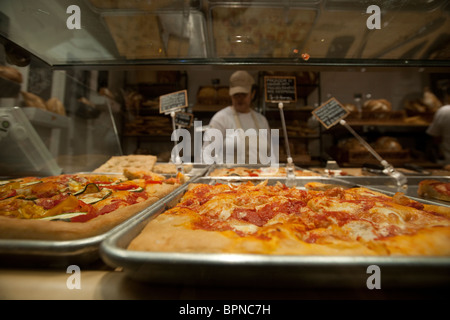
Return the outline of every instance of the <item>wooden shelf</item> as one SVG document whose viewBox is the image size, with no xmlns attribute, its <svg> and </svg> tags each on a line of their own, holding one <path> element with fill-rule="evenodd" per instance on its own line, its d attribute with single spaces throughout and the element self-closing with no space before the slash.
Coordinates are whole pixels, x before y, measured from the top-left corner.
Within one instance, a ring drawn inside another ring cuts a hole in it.
<svg viewBox="0 0 450 320">
<path fill-rule="evenodd" d="M 351 120 L 346 120 L 347 124 L 351 126 L 385 126 L 406 127 L 428 127 L 430 123 L 426 122 L 409 123 L 402 120 L 394 119 L 387 119 L 373 120 L 371 119 L 363 120 L 349 119 Z"/>
</svg>

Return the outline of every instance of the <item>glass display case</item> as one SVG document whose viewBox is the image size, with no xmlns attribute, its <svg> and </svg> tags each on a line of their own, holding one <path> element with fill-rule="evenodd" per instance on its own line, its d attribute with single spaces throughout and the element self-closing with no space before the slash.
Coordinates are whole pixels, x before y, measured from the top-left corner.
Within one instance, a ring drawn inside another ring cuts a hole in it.
<svg viewBox="0 0 450 320">
<path fill-rule="evenodd" d="M 264 64 L 309 66 L 314 65 L 353 66 L 357 65 L 372 66 L 395 65 L 446 66 L 449 59 L 448 50 L 449 9 L 447 1 L 356 1 L 334 0 L 239 1 L 189 0 L 153 1 L 106 1 L 98 0 L 72 1 L 22 1 L 3 1 L 0 7 L 3 19 L 0 31 L 7 48 L 12 51 L 18 46 L 29 55 L 34 55 L 52 67 L 75 66 L 89 66 L 185 64 Z"/>
<path fill-rule="evenodd" d="M 201 126 L 187 129 L 193 134 L 206 128 L 215 113 L 230 104 L 229 77 L 235 70 L 246 70 L 255 78 L 257 93 L 253 102 L 256 111 L 266 115 L 271 128 L 280 129 L 280 163 L 286 163 L 289 148 L 295 164 L 331 181 L 329 172 L 352 176 L 345 184 L 383 183 L 379 188 L 384 192 L 393 179 L 367 180 L 378 161 L 354 143 L 352 134 L 341 125 L 326 130 L 312 115 L 312 111 L 334 97 L 350 112 L 345 121 L 370 145 L 376 146 L 380 138 L 394 139 L 394 150 L 380 146 L 380 155 L 407 174 L 423 174 L 413 182 L 415 187 L 423 176 L 439 176 L 450 182 L 450 172 L 426 132 L 437 110 L 445 103 L 450 86 L 450 1 L 446 0 L 278 0 L 253 0 L 235 1 L 213 0 L 1 0 L 0 5 L 0 175 L 3 179 L 30 174 L 40 176 L 64 173 L 91 172 L 113 156 L 135 154 L 157 155 L 158 162 L 169 162 L 174 144 L 171 138 L 174 126 L 170 115 L 159 112 L 159 96 L 186 89 L 188 100 L 186 109 Z M 122 274 L 101 264 L 101 270 L 93 268 L 94 278 L 85 271 L 89 298 L 160 298 L 162 291 L 167 297 L 209 298 L 224 297 L 219 290 L 159 287 L 150 293 L 145 286 L 127 281 Z M 67 273 L 49 270 L 47 296 L 29 286 L 43 286 L 41 273 L 29 269 L 31 282 L 22 273 L 9 270 L 0 275 L 0 285 L 5 285 L 4 298 L 77 298 L 77 292 L 66 290 Z M 284 106 L 286 135 L 276 103 L 264 100 L 264 76 L 295 77 L 297 100 Z M 372 295 L 361 281 L 364 290 L 350 288 L 343 297 L 391 297 L 441 297 L 448 292 L 448 285 L 442 290 L 386 291 Z M 255 297 L 311 298 L 309 290 L 252 290 Z M 0 253 L 16 254 L 21 247 L 8 240 L 0 241 Z M 447 257 L 439 266 L 444 272 L 435 274 L 435 285 L 443 274 L 447 282 L 449 261 Z M 353 276 L 344 265 L 338 272 L 325 270 L 328 277 Z M 52 254 L 62 255 L 60 246 L 46 242 Z M 325 296 L 342 299 L 340 292 L 334 288 Z M 239 298 L 246 297 L 248 292 L 233 288 Z M 424 285 L 433 272 L 422 272 Z M 392 280 L 402 283 L 409 282 L 407 277 Z M 340 166 L 336 167 L 325 166 L 329 161 Z M 313 292 L 319 297 L 323 292 L 321 288 Z M 28 250 L 21 258 L 27 263 Z M 422 265 L 414 260 L 409 266 Z M 79 295 L 86 298 L 86 290 Z"/>
<path fill-rule="evenodd" d="M 170 136 L 172 129 L 169 116 L 158 113 L 158 99 L 160 95 L 184 89 L 188 90 L 190 112 L 205 125 L 216 111 L 230 103 L 228 95 L 220 96 L 226 90 L 230 73 L 237 69 L 246 69 L 254 75 L 259 85 L 259 94 L 254 102 L 256 109 L 269 117 L 273 128 L 282 128 L 276 108 L 264 101 L 262 79 L 264 75 L 293 75 L 297 78 L 299 99 L 296 103 L 286 106 L 290 139 L 295 159 L 305 166 L 317 164 L 330 157 L 341 158 L 331 149 L 346 136 L 340 132 L 324 131 L 311 121 L 311 111 L 332 96 L 351 107 L 371 99 L 388 99 L 392 105 L 392 112 L 381 122 L 370 115 L 349 117 L 349 121 L 368 138 L 389 134 L 405 140 L 406 148 L 418 149 L 413 143 L 404 139 L 409 131 L 423 133 L 432 118 L 432 112 L 425 107 L 419 110 L 408 106 L 420 100 L 426 86 L 440 99 L 449 85 L 450 56 L 449 45 L 450 14 L 448 1 L 347 1 L 343 0 L 239 1 L 192 0 L 152 1 L 91 0 L 79 1 L 17 1 L 3 1 L 0 5 L 0 37 L 2 45 L 1 64 L 17 69 L 23 77 L 22 83 L 2 78 L 2 106 L 36 107 L 39 112 L 52 112 L 41 103 L 57 99 L 63 104 L 67 125 L 58 129 L 58 142 L 50 141 L 48 145 L 64 171 L 90 170 L 111 155 L 135 153 L 156 153 L 165 162 L 173 145 Z M 203 96 L 204 91 L 213 89 L 214 97 Z M 25 93 L 38 96 L 27 99 Z"/>
</svg>

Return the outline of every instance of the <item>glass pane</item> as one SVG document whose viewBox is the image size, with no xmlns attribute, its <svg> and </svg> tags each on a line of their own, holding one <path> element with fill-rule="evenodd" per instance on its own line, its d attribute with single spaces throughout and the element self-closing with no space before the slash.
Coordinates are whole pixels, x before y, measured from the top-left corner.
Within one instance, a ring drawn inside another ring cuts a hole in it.
<svg viewBox="0 0 450 320">
<path fill-rule="evenodd" d="M 97 0 L 73 1 L 79 11 L 80 29 L 68 27 L 76 18 L 74 11 L 70 11 L 68 2 L 57 1 L 5 0 L 0 2 L 0 33 L 7 47 L 17 47 L 36 56 L 52 66 L 76 65 L 121 65 L 141 63 L 150 64 L 193 64 L 260 63 L 282 63 L 346 64 L 360 63 L 366 65 L 392 62 L 398 64 L 414 61 L 421 65 L 432 62 L 442 65 L 449 61 L 450 25 L 448 1 L 441 0 L 413 1 L 400 0 L 390 1 L 369 0 L 275 1 L 264 0 L 252 1 L 175 0 L 169 1 L 147 1 Z"/>
<path fill-rule="evenodd" d="M 277 57 L 282 58 L 291 57 L 299 54 L 308 36 L 315 21 L 317 14 L 315 10 L 281 7 L 216 7 L 212 9 L 211 13 L 213 40 L 216 57 Z"/>
</svg>

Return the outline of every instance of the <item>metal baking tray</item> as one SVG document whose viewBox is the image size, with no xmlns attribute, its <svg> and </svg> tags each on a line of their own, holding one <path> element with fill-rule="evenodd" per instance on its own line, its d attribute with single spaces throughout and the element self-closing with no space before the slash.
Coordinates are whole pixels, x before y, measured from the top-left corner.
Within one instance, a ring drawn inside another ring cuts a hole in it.
<svg viewBox="0 0 450 320">
<path fill-rule="evenodd" d="M 3 239 L 0 239 L 0 267 L 44 267 L 48 268 L 66 266 L 73 264 L 80 266 L 86 266 L 100 260 L 99 249 L 100 243 L 109 236 L 120 230 L 133 221 L 154 211 L 154 208 L 166 203 L 168 198 L 173 196 L 168 195 L 106 232 L 102 234 L 92 237 L 73 240 L 56 241 L 52 240 Z M 183 185 L 177 189 L 182 189 Z"/>
<path fill-rule="evenodd" d="M 242 177 L 238 176 L 211 176 L 212 172 L 217 169 L 227 168 L 228 169 L 241 167 L 251 169 L 270 168 L 270 165 L 250 164 L 214 164 L 209 167 L 210 168 L 206 171 L 205 176 L 213 179 L 227 179 L 236 181 L 237 180 L 243 180 L 241 181 L 251 180 L 282 179 L 287 176 L 266 176 L 250 177 L 246 176 Z M 319 174 L 311 170 L 302 168 L 294 165 L 294 170 L 300 170 L 313 173 L 314 174 Z M 286 167 L 286 164 L 279 164 L 279 168 Z M 300 176 L 295 178 L 302 178 Z M 311 177 L 316 177 L 315 175 Z"/>
<path fill-rule="evenodd" d="M 201 176 L 205 175 L 211 165 L 204 164 L 200 163 L 183 163 L 186 165 L 192 165 L 192 170 L 184 174 L 188 177 L 191 179 L 195 177 Z M 109 175 L 123 175 L 123 173 L 119 172 L 113 172 L 115 173 L 107 172 L 96 172 L 93 174 Z M 177 173 L 162 173 L 154 172 L 156 173 L 163 176 L 167 178 L 175 177 Z M 92 172 L 75 172 L 75 174 L 92 174 L 94 173 Z M 160 164 L 167 164 L 167 162 L 156 162 L 155 165 Z M 72 173 L 68 173 L 66 174 L 70 174 Z"/>
<path fill-rule="evenodd" d="M 185 175 L 191 178 L 200 176 L 204 176 L 209 169 L 211 165 L 200 163 L 182 163 L 185 165 L 192 165 L 192 170 L 186 173 L 185 174 Z M 167 164 L 167 162 L 158 162 L 154 164 L 156 165 L 161 164 Z M 174 176 L 177 174 L 169 174 L 169 175 Z M 167 175 L 168 174 L 161 174 L 163 175 Z"/>
<path fill-rule="evenodd" d="M 100 254 L 105 263 L 113 267 L 120 267 L 127 277 L 140 281 L 163 284 L 180 285 L 258 287 L 305 288 L 311 287 L 324 288 L 341 288 L 345 287 L 366 289 L 369 275 L 368 267 L 374 265 L 380 267 L 382 288 L 389 288 L 427 286 L 450 286 L 450 257 L 396 257 L 380 256 L 376 257 L 364 256 L 303 256 L 244 254 L 172 253 L 131 251 L 126 249 L 129 243 L 138 235 L 148 222 L 168 208 L 166 204 L 160 203 L 148 212 L 108 237 L 101 243 Z M 350 187 L 355 185 L 338 179 L 319 177 L 301 177 L 297 182 L 297 188 L 303 188 L 306 183 L 314 181 L 325 182 Z M 218 179 L 198 178 L 195 183 L 235 183 L 228 180 Z M 187 185 L 173 193 L 173 199 L 182 196 L 186 190 Z M 268 180 L 268 184 L 283 183 L 284 179 Z"/>
</svg>

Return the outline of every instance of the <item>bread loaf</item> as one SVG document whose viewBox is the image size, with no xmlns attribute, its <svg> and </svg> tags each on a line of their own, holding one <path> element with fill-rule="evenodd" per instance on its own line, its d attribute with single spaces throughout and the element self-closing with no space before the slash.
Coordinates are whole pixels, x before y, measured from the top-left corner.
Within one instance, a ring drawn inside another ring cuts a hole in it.
<svg viewBox="0 0 450 320">
<path fill-rule="evenodd" d="M 424 89 L 422 103 L 427 107 L 430 112 L 436 112 L 442 105 L 442 103 L 427 86 Z"/>
<path fill-rule="evenodd" d="M 349 138 L 344 140 L 343 140 L 338 143 L 338 147 L 342 150 L 349 151 L 366 151 L 367 149 L 355 138 Z"/>
<path fill-rule="evenodd" d="M 385 99 L 375 99 L 373 100 L 367 100 L 363 105 L 362 110 L 365 112 L 390 112 L 392 109 L 391 103 Z"/>
<path fill-rule="evenodd" d="M 66 112 L 63 104 L 58 98 L 54 97 L 46 101 L 47 110 L 55 113 L 61 115 L 66 115 Z"/>
<path fill-rule="evenodd" d="M 12 67 L 8 66 L 0 65 L 0 77 L 7 79 L 14 82 L 21 83 L 22 83 L 23 80 L 22 75 L 18 70 Z"/>
<path fill-rule="evenodd" d="M 25 106 L 30 107 L 35 107 L 43 110 L 47 110 L 47 106 L 44 100 L 40 97 L 32 93 L 28 92 L 21 91 L 21 93 L 24 99 L 25 105 Z"/>
<path fill-rule="evenodd" d="M 198 103 L 203 104 L 214 104 L 216 103 L 217 93 L 217 89 L 211 86 L 206 86 L 201 88 L 200 88 L 197 95 L 197 99 Z"/>
<path fill-rule="evenodd" d="M 376 140 L 374 145 L 374 149 L 380 150 L 393 151 L 400 151 L 404 149 L 397 139 L 393 137 L 383 136 Z"/>
</svg>

